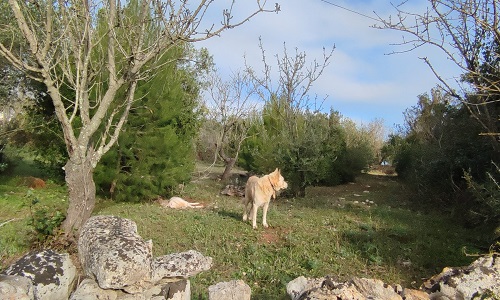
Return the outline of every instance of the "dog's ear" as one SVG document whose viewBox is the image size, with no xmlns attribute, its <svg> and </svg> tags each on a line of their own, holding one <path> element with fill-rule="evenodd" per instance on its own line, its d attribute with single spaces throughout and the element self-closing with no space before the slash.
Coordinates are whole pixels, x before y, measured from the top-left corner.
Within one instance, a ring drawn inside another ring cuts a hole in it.
<svg viewBox="0 0 500 300">
<path fill-rule="evenodd" d="M 280 169 L 278 168 L 276 168 L 275 172 L 274 170 L 274 175 L 276 182 L 279 182 L 281 176 Z"/>
</svg>

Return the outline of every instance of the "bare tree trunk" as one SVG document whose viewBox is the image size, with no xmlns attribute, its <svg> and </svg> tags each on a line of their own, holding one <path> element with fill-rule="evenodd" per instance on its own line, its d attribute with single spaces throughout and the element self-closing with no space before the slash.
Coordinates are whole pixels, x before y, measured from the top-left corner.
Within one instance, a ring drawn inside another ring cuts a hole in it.
<svg viewBox="0 0 500 300">
<path fill-rule="evenodd" d="M 88 218 L 90 217 L 95 205 L 96 199 L 95 200 L 96 191 L 95 184 L 93 180 L 93 173 L 94 169 L 89 161 L 84 159 L 79 161 L 75 161 L 71 159 L 65 165 L 66 178 L 69 194 L 69 206 L 67 212 L 67 217 L 63 223 L 62 228 L 66 236 L 70 239 L 77 238 L 79 234 L 80 229 Z"/>
<path fill-rule="evenodd" d="M 224 161 L 225 163 L 225 168 L 221 178 L 222 181 L 227 180 L 230 176 L 233 168 L 236 162 L 236 158 L 226 158 L 228 159 Z"/>
<path fill-rule="evenodd" d="M 222 148 L 225 143 L 226 145 L 225 138 L 223 138 L 223 142 L 221 147 L 219 151 L 219 154 L 222 159 L 223 160 L 225 165 L 225 169 L 221 177 L 221 180 L 226 180 L 229 178 L 238 158 L 242 143 L 246 138 L 246 132 L 249 130 L 245 130 L 245 135 L 241 136 L 238 142 L 238 147 L 237 145 L 235 152 L 234 157 L 230 157 L 226 156 L 226 155 L 223 148 Z"/>
<path fill-rule="evenodd" d="M 224 136 L 222 139 L 222 145 L 218 146 L 216 143 L 216 147 L 219 148 L 218 153 L 220 157 L 224 163 L 225 167 L 224 171 L 221 177 L 221 180 L 227 180 L 231 174 L 232 169 L 234 166 L 236 162 L 236 156 L 235 158 L 229 157 L 225 154 L 223 147 L 226 142 Z"/>
<path fill-rule="evenodd" d="M 295 197 L 301 198 L 305 197 L 306 193 L 305 174 L 303 171 L 298 171 L 299 180 L 298 183 L 300 184 L 293 185 L 292 188 L 292 192 Z"/>
</svg>

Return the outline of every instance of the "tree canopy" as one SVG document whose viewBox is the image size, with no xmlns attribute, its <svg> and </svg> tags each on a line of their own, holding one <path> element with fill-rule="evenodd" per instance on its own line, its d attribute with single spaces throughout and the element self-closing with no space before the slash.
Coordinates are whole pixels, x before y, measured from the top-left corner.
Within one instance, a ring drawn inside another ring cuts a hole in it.
<svg viewBox="0 0 500 300">
<path fill-rule="evenodd" d="M 190 180 L 195 161 L 194 148 L 194 140 L 198 132 L 200 120 L 199 99 L 200 85 L 199 78 L 205 71 L 190 63 L 184 58 L 189 57 L 201 63 L 197 66 L 206 66 L 202 61 L 210 58 L 200 58 L 206 50 L 196 51 L 191 45 L 186 43 L 170 50 L 168 54 L 164 59 L 172 60 L 176 57 L 180 58 L 177 62 L 163 65 L 151 80 L 139 83 L 136 94 L 137 99 L 115 147 L 108 152 L 97 167 L 95 173 L 96 183 L 100 194 L 121 201 L 146 201 L 162 197 L 170 196 L 178 190 L 177 186 Z"/>
</svg>

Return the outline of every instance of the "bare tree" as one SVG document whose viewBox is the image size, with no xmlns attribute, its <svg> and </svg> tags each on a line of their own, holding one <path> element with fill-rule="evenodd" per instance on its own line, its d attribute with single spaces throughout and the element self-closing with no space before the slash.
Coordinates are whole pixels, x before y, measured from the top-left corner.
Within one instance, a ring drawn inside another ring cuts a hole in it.
<svg viewBox="0 0 500 300">
<path fill-rule="evenodd" d="M 500 46 L 500 2 L 496 0 L 429 0 L 429 6 L 425 12 L 421 13 L 408 12 L 404 10 L 405 1 L 395 7 L 397 15 L 386 20 L 380 17 L 381 25 L 376 25 L 377 28 L 396 30 L 407 34 L 398 45 L 403 46 L 402 50 L 394 52 L 407 52 L 428 45 L 439 49 L 452 62 L 461 69 L 463 73 L 462 77 L 453 81 L 442 77 L 434 62 L 427 57 L 420 57 L 427 64 L 448 93 L 465 105 L 484 129 L 484 134 L 492 137 L 493 147 L 500 151 L 499 105 L 500 97 L 500 73 L 498 69 L 500 63 L 498 59 Z M 459 86 L 458 92 L 453 86 Z"/>
<path fill-rule="evenodd" d="M 306 60 L 306 53 L 295 49 L 295 54 L 290 54 L 284 42 L 283 47 L 283 53 L 274 55 L 276 64 L 270 64 L 267 60 L 265 50 L 260 40 L 259 45 L 262 55 L 263 69 L 262 73 L 258 73 L 250 66 L 246 64 L 246 70 L 254 80 L 259 98 L 265 103 L 262 115 L 262 130 L 260 138 L 263 143 L 271 146 L 263 148 L 274 149 L 259 158 L 261 168 L 275 168 L 277 163 L 287 174 L 292 193 L 296 196 L 303 197 L 305 193 L 305 188 L 313 179 L 307 175 L 317 172 L 317 164 L 321 161 L 317 155 L 324 142 L 323 135 L 319 133 L 322 129 L 326 129 L 328 125 L 327 117 L 320 112 L 324 99 L 319 103 L 316 95 L 312 97 L 311 89 L 314 83 L 322 74 L 329 63 L 335 47 L 330 50 L 323 49 L 323 59 Z M 278 68 L 272 71 L 273 66 Z"/>
<path fill-rule="evenodd" d="M 275 54 L 276 61 L 278 69 L 276 74 L 278 78 L 276 83 L 271 71 L 271 66 L 267 60 L 264 48 L 260 39 L 259 44 L 262 53 L 263 69 L 261 76 L 250 66 L 246 65 L 246 70 L 255 82 L 258 87 L 257 91 L 260 97 L 263 101 L 267 101 L 273 96 L 279 97 L 285 99 L 290 109 L 287 113 L 292 113 L 302 110 L 310 110 L 317 111 L 321 107 L 322 103 L 317 103 L 316 98 L 312 102 L 310 98 L 310 91 L 313 84 L 322 74 L 325 68 L 328 66 L 335 47 L 328 51 L 323 47 L 323 57 L 322 61 L 314 60 L 307 65 L 306 52 L 299 52 L 297 48 L 295 50 L 295 55 L 290 55 L 284 42 L 283 46 L 284 50 L 282 56 Z"/>
<path fill-rule="evenodd" d="M 216 72 L 213 72 L 208 86 L 208 92 L 209 96 L 206 105 L 209 110 L 208 120 L 216 132 L 215 153 L 224 163 L 225 169 L 221 177 L 222 180 L 226 180 L 230 175 L 233 168 L 237 160 L 243 142 L 247 138 L 251 120 L 257 109 L 257 103 L 253 97 L 256 91 L 252 81 L 248 74 L 244 72 L 238 71 L 233 73 L 228 81 L 223 81 Z"/>
<path fill-rule="evenodd" d="M 10 63 L 36 80 L 44 83 L 53 102 L 56 114 L 62 128 L 69 159 L 64 167 L 69 194 L 69 207 L 62 228 L 68 238 L 77 236 L 80 228 L 92 212 L 95 205 L 95 187 L 93 179 L 93 172 L 100 159 L 115 144 L 134 102 L 134 96 L 137 83 L 153 74 L 159 66 L 160 57 L 171 48 L 183 43 L 205 40 L 218 35 L 224 31 L 242 25 L 259 13 L 278 11 L 278 6 L 266 10 L 266 1 L 256 0 L 255 9 L 242 19 L 234 21 L 232 13 L 235 8 L 235 0 L 221 12 L 221 23 L 202 28 L 202 22 L 214 0 L 200 0 L 196 5 L 185 1 L 163 0 L 122 1 L 116 0 L 73 0 L 39 1 L 7 0 L 16 21 L 16 26 L 1 29 L 13 32 L 20 31 L 28 46 L 32 59 L 25 59 L 26 53 L 17 53 L 8 44 L 0 43 L 0 52 Z M 125 96 L 117 97 L 123 91 Z M 120 6 L 123 1 L 126 5 Z"/>
</svg>

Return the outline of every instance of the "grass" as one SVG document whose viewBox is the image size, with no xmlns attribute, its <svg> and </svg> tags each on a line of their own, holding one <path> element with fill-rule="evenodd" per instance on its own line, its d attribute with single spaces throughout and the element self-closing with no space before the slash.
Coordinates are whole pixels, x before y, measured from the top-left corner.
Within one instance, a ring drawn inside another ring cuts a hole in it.
<svg viewBox="0 0 500 300">
<path fill-rule="evenodd" d="M 23 184 L 22 176 L 16 176 L 10 177 L 0 176 L 0 270 L 5 268 L 18 258 L 27 252 L 33 244 L 36 238 L 33 228 L 27 224 L 35 211 L 46 211 L 49 216 L 57 211 L 65 213 L 67 206 L 67 195 L 66 188 L 58 184 L 48 181 L 45 188 L 34 190 L 29 188 Z"/>
<path fill-rule="evenodd" d="M 289 281 L 299 276 L 318 277 L 329 275 L 339 280 L 346 280 L 353 276 L 377 278 L 389 283 L 398 283 L 406 287 L 418 287 L 423 279 L 440 272 L 443 267 L 468 265 L 475 258 L 464 255 L 464 246 L 469 253 L 479 251 L 477 247 L 486 245 L 480 230 L 464 229 L 452 218 L 437 211 L 413 210 L 403 185 L 394 177 L 363 174 L 352 184 L 334 187 L 312 187 L 306 190 L 306 198 L 286 199 L 280 197 L 271 204 L 268 216 L 269 228 L 252 229 L 250 224 L 241 221 L 242 207 L 240 199 L 218 194 L 224 184 L 211 177 L 198 177 L 186 186 L 181 196 L 206 205 L 205 209 L 191 210 L 176 210 L 166 209 L 153 202 L 145 203 L 119 203 L 100 198 L 94 214 L 111 214 L 131 219 L 136 222 L 142 238 L 153 240 L 153 251 L 156 256 L 193 249 L 213 258 L 214 264 L 211 270 L 191 278 L 193 299 L 208 299 L 208 287 L 218 282 L 241 279 L 251 286 L 253 299 L 287 299 L 285 287 Z M 26 237 L 30 229 L 26 224 L 29 217 L 29 204 L 34 195 L 45 205 L 53 209 L 64 209 L 66 202 L 63 187 L 49 183 L 47 188 L 28 192 L 28 188 L 16 185 L 14 179 L 0 185 L 0 224 L 6 220 L 17 219 L 0 228 L 0 252 L 3 269 L 15 258 L 26 252 L 30 246 Z"/>
</svg>

